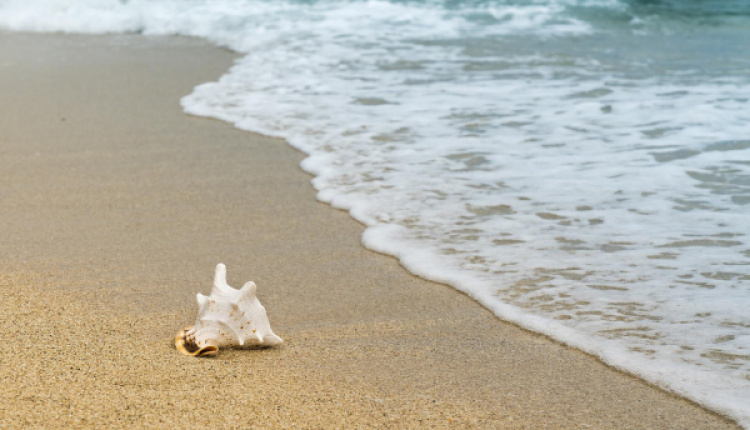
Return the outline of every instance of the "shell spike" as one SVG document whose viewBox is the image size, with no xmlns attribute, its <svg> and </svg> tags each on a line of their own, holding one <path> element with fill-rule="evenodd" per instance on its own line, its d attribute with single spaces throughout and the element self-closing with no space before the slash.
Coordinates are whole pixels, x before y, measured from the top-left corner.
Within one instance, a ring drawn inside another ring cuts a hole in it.
<svg viewBox="0 0 750 430">
<path fill-rule="evenodd" d="M 225 287 L 227 286 L 226 275 L 226 267 L 223 263 L 218 263 L 215 270 L 214 285 L 216 286 Z"/>
<path fill-rule="evenodd" d="M 202 312 L 202 311 L 208 302 L 208 297 L 200 293 L 196 293 L 196 298 L 198 305 L 199 309 L 199 313 Z"/>
<path fill-rule="evenodd" d="M 264 338 L 264 343 L 269 346 L 278 345 L 282 343 L 283 343 L 283 339 L 278 336 L 272 332 L 267 334 Z"/>
<path fill-rule="evenodd" d="M 243 286 L 240 291 L 239 300 L 240 301 L 247 299 L 251 300 L 256 297 L 257 285 L 252 281 L 247 281 Z"/>
<path fill-rule="evenodd" d="M 226 266 L 220 262 L 216 267 L 215 271 L 214 284 L 211 294 L 214 295 L 214 292 L 221 294 L 232 288 L 227 284 Z"/>
</svg>

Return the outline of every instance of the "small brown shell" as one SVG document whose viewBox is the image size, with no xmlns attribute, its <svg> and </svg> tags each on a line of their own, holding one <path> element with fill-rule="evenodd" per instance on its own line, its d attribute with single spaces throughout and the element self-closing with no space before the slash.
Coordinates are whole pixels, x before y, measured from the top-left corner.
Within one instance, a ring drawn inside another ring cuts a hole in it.
<svg viewBox="0 0 750 430">
<path fill-rule="evenodd" d="M 218 347 L 213 345 L 208 345 L 200 348 L 195 342 L 195 331 L 194 326 L 191 325 L 181 330 L 175 337 L 175 346 L 178 351 L 186 355 L 200 357 L 206 357 L 218 355 Z"/>
</svg>

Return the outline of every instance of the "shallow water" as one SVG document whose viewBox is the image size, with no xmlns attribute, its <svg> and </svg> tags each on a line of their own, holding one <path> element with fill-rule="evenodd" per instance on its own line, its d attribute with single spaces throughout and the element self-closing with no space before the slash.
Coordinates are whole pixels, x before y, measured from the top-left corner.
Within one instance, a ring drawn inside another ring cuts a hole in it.
<svg viewBox="0 0 750 430">
<path fill-rule="evenodd" d="M 197 36 L 248 54 L 218 82 L 201 85 L 182 101 L 187 112 L 224 119 L 246 129 L 283 137 L 310 155 L 302 167 L 314 174 L 320 199 L 342 208 L 369 226 L 362 240 L 370 248 L 398 256 L 410 271 L 464 290 L 500 316 L 593 353 L 609 362 L 729 415 L 750 427 L 750 240 L 750 55 L 750 4 L 743 1 L 620 1 L 616 0 L 462 1 L 164 1 L 160 2 L 91 0 L 72 3 L 51 1 L 0 1 L 0 26 L 16 30 L 174 34 Z"/>
</svg>

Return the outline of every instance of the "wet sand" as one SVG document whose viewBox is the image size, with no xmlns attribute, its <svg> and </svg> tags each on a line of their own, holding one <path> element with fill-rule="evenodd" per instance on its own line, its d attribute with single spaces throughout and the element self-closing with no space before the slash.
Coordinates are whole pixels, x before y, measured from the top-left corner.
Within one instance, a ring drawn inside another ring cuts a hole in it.
<svg viewBox="0 0 750 430">
<path fill-rule="evenodd" d="M 592 357 L 502 321 L 469 298 L 445 286 L 421 280 L 403 270 L 394 259 L 365 250 L 358 241 L 364 228 L 344 214 L 316 201 L 309 177 L 297 167 L 303 156 L 279 140 L 236 130 L 226 123 L 184 115 L 178 101 L 197 84 L 216 79 L 233 63 L 234 54 L 191 39 L 130 36 L 84 36 L 0 34 L 0 240 L 0 361 L 0 429 L 28 425 L 49 428 L 199 428 L 595 428 L 708 429 L 737 428 L 731 421 L 604 365 Z M 214 360 L 181 356 L 172 345 L 174 334 L 196 317 L 195 292 L 209 292 L 216 263 L 226 263 L 230 286 L 254 280 L 276 333 L 287 341 L 283 347 L 263 350 L 225 350 Z"/>
</svg>

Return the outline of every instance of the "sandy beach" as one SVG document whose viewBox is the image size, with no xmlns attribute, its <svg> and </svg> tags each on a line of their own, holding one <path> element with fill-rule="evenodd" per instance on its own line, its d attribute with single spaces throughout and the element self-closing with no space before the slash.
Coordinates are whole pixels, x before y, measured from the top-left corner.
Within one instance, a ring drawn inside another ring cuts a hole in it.
<svg viewBox="0 0 750 430">
<path fill-rule="evenodd" d="M 131 36 L 74 36 L 1 33 L 0 38 L 0 240 L 0 325 L 1 353 L 0 428 L 374 428 L 481 428 L 718 429 L 738 427 L 729 420 L 605 365 L 590 356 L 504 322 L 466 296 L 446 286 L 424 281 L 405 271 L 396 260 L 364 249 L 359 243 L 363 228 L 345 213 L 316 201 L 310 178 L 297 167 L 304 156 L 283 141 L 240 131 L 222 122 L 184 115 L 178 101 L 198 84 L 219 78 L 237 57 L 232 53 L 192 39 Z M 283 347 L 261 350 L 224 350 L 213 360 L 181 356 L 173 347 L 174 334 L 196 318 L 195 292 L 209 293 L 215 264 L 225 262 L 230 286 L 254 280 L 276 333 L 285 339 Z"/>
</svg>

